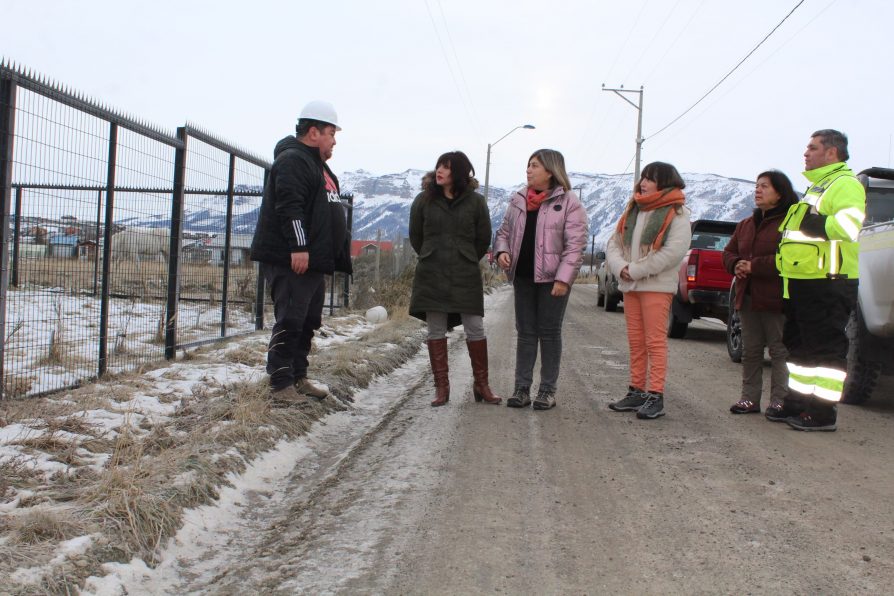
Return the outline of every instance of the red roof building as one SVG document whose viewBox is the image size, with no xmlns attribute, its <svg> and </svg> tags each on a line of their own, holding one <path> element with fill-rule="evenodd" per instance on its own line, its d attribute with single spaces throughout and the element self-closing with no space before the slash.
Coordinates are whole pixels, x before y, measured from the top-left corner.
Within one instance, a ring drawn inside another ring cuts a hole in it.
<svg viewBox="0 0 894 596">
<path fill-rule="evenodd" d="M 362 240 L 351 240 L 351 258 L 366 254 L 375 254 L 376 250 L 383 252 L 393 252 L 393 241 L 388 241 Z"/>
</svg>

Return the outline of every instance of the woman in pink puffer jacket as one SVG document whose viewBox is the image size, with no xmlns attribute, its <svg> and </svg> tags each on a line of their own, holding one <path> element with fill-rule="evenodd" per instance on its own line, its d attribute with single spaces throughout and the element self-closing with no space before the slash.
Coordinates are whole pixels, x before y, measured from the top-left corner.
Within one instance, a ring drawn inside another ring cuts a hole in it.
<svg viewBox="0 0 894 596">
<path fill-rule="evenodd" d="M 542 411 L 556 406 L 555 395 L 562 350 L 561 329 L 570 289 L 578 274 L 588 234 L 588 216 L 578 197 L 572 192 L 562 154 L 555 150 L 541 149 L 530 156 L 527 167 L 527 187 L 513 195 L 495 239 L 494 250 L 499 266 L 505 271 L 514 288 L 517 345 L 514 393 L 507 403 L 508 407 L 526 407 L 531 404 L 530 391 L 539 344 L 541 360 L 540 382 L 533 408 Z"/>
</svg>

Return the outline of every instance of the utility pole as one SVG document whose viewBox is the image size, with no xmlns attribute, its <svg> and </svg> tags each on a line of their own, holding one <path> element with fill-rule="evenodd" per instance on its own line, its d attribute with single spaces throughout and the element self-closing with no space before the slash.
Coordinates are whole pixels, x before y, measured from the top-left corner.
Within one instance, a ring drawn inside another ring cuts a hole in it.
<svg viewBox="0 0 894 596">
<path fill-rule="evenodd" d="M 632 90 L 624 89 L 623 85 L 619 88 L 607 88 L 602 83 L 602 90 L 613 92 L 636 109 L 638 113 L 636 141 L 635 167 L 633 181 L 634 191 L 637 191 L 636 186 L 640 176 L 641 146 L 644 140 L 642 136 L 642 122 L 643 86 L 638 90 Z M 622 94 L 638 94 L 638 104 L 634 103 Z"/>
</svg>

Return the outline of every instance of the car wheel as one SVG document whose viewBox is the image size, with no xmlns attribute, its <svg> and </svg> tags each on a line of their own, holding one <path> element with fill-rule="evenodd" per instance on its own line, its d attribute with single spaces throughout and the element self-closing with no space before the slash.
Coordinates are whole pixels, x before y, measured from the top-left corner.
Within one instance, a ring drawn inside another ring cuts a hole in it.
<svg viewBox="0 0 894 596">
<path fill-rule="evenodd" d="M 605 300 L 605 295 L 603 292 L 602 284 L 597 280 L 597 306 L 601 307 L 604 306 Z"/>
<path fill-rule="evenodd" d="M 675 313 L 675 308 L 683 307 L 675 295 L 670 308 L 668 316 L 667 337 L 679 339 L 685 336 L 688 326 L 688 322 L 682 320 L 677 317 Z"/>
<path fill-rule="evenodd" d="M 605 311 L 609 312 L 613 312 L 617 311 L 618 305 L 620 299 L 617 295 L 611 294 L 607 291 L 605 295 L 604 303 L 604 307 Z"/>
<path fill-rule="evenodd" d="M 732 362 L 737 363 L 741 363 L 743 352 L 743 341 L 741 329 L 741 321 L 737 310 L 731 308 L 727 323 L 727 348 L 729 356 Z"/>
<path fill-rule="evenodd" d="M 737 363 L 741 363 L 743 352 L 743 340 L 741 328 L 741 320 L 738 310 L 735 309 L 736 299 L 736 286 L 735 279 L 731 285 L 729 296 L 729 313 L 727 319 L 727 348 L 729 356 L 732 362 Z"/>
<path fill-rule="evenodd" d="M 847 375 L 841 401 L 846 404 L 862 404 L 870 398 L 877 382 L 881 369 L 881 363 L 871 359 L 871 352 L 865 344 L 864 338 L 867 333 L 859 305 L 852 313 L 848 324 L 847 331 L 850 341 L 847 359 Z"/>
</svg>

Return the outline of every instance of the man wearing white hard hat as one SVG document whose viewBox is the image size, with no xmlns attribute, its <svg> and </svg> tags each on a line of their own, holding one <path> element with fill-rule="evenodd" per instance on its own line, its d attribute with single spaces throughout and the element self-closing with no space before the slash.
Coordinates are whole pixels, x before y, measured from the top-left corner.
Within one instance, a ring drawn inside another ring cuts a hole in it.
<svg viewBox="0 0 894 596">
<path fill-rule="evenodd" d="M 351 274 L 350 243 L 346 208 L 341 200 L 337 178 L 325 162 L 331 158 L 336 141 L 336 132 L 341 130 L 333 104 L 323 101 L 310 101 L 300 112 L 295 136 L 288 136 L 277 143 L 274 150 L 274 161 L 267 180 L 251 249 L 251 259 L 260 262 L 260 270 L 273 301 L 275 322 L 270 340 L 266 367 L 274 400 L 292 403 L 306 403 L 308 398 L 325 399 L 328 390 L 308 380 L 308 356 L 315 330 L 321 327 L 326 276 L 338 271 Z"/>
</svg>

